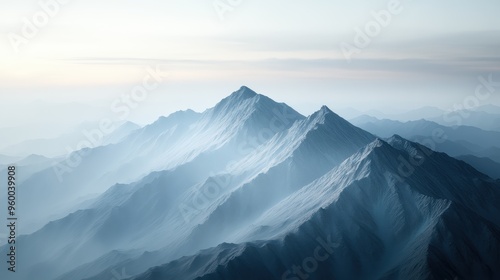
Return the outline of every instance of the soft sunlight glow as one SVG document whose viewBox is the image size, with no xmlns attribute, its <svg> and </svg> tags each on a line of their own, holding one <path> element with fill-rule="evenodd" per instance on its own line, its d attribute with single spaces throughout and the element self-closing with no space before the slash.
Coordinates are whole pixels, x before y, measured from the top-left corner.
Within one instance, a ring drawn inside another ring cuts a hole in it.
<svg viewBox="0 0 500 280">
<path fill-rule="evenodd" d="M 225 12 L 223 21 L 211 1 L 202 2 L 194 0 L 174 1 L 69 1 L 56 7 L 54 1 L 43 0 L 39 3 L 23 1 L 12 3 L 0 12 L 0 95 L 1 101 L 14 100 L 23 103 L 35 100 L 56 101 L 99 101 L 104 105 L 142 81 L 146 68 L 160 65 L 169 76 L 156 91 L 156 102 L 147 105 L 152 115 L 144 123 L 174 111 L 182 100 L 175 96 L 195 97 L 201 110 L 244 84 L 277 99 L 288 102 L 304 114 L 310 114 L 325 103 L 325 96 L 333 108 L 354 107 L 361 110 L 385 109 L 389 106 L 408 109 L 429 105 L 446 109 L 473 93 L 480 75 L 493 74 L 496 80 L 500 79 L 498 64 L 498 46 L 500 42 L 500 19 L 496 13 L 500 5 L 495 1 L 470 2 L 445 0 L 433 4 L 433 9 L 428 9 L 428 3 L 398 0 L 398 13 L 392 15 L 388 24 L 374 37 L 368 36 L 369 46 L 360 48 L 348 62 L 340 46 L 343 42 L 355 46 L 359 30 L 364 33 L 392 1 L 317 1 L 313 3 L 301 1 L 247 1 Z M 39 14 L 47 9 L 52 12 L 44 26 L 25 26 L 45 20 Z M 294 101 L 305 94 L 312 99 L 307 103 Z M 488 103 L 500 104 L 499 96 L 489 98 Z M 26 29 L 32 38 L 20 41 Z M 12 45 L 13 33 L 17 35 L 17 50 Z M 475 43 L 480 43 L 482 47 L 479 51 Z M 375 94 L 378 102 L 370 100 Z"/>
</svg>

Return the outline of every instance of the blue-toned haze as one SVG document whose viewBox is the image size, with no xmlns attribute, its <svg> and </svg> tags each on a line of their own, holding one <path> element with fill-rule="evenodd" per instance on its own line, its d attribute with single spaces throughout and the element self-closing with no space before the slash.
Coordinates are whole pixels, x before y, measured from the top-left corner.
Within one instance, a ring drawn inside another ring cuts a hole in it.
<svg viewBox="0 0 500 280">
<path fill-rule="evenodd" d="M 373 110 L 392 114 L 427 106 L 448 110 L 469 101 L 468 105 L 500 104 L 498 89 L 500 81 L 500 19 L 498 15 L 500 4 L 496 1 L 411 1 L 407 0 L 367 1 L 236 1 L 218 0 L 196 1 L 129 1 L 26 0 L 13 2 L 4 2 L 0 14 L 0 117 L 3 137 L 0 148 L 32 138 L 49 138 L 66 133 L 69 128 L 106 117 L 118 121 L 129 120 L 144 125 L 180 109 L 190 108 L 201 112 L 240 86 L 246 85 L 275 99 L 289 104 L 306 116 L 325 104 L 344 117 L 351 118 L 367 112 L 380 117 Z M 133 91 L 146 79 L 153 84 L 143 101 L 127 104 Z M 480 93 L 489 95 L 475 103 L 469 100 L 481 85 Z M 480 80 L 489 80 L 485 87 Z"/>
<path fill-rule="evenodd" d="M 33 18 L 42 8 L 38 1 L 3 2 L 0 14 L 0 103 L 43 99 L 51 101 L 93 101 L 99 99 L 105 104 L 141 81 L 146 66 L 160 64 L 170 75 L 147 104 L 153 112 L 143 123 L 149 122 L 159 115 L 169 113 L 180 107 L 190 106 L 200 111 L 243 84 L 293 105 L 302 113 L 310 114 L 328 98 L 331 108 L 353 107 L 360 110 L 398 108 L 404 110 L 430 105 L 446 109 L 474 92 L 479 75 L 491 74 L 499 81 L 500 5 L 498 1 L 367 1 L 232 1 L 235 5 L 229 8 L 226 0 L 214 1 L 93 1 L 70 0 L 51 9 L 50 0 L 42 0 L 53 12 L 46 24 L 35 26 L 36 32 L 28 29 L 29 38 L 23 35 L 27 20 L 32 23 L 43 23 L 43 17 Z M 356 28 L 363 30 L 374 20 L 374 14 L 386 9 L 392 4 L 395 12 L 367 46 L 352 55 L 350 64 L 340 46 L 343 42 L 355 46 Z M 496 96 L 488 102 L 500 104 Z M 182 101 L 179 95 L 188 97 Z"/>
</svg>

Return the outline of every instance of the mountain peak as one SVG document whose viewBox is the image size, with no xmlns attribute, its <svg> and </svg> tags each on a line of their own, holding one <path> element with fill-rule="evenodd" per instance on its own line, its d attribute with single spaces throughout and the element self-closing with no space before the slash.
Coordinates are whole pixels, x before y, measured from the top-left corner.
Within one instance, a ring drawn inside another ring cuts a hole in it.
<svg viewBox="0 0 500 280">
<path fill-rule="evenodd" d="M 320 112 L 325 113 L 323 114 L 333 113 L 333 111 L 332 111 L 325 105 L 323 105 L 319 111 Z"/>
<path fill-rule="evenodd" d="M 233 99 L 237 99 L 242 100 L 252 98 L 258 95 L 256 92 L 246 86 L 241 86 L 240 89 L 232 93 L 230 97 Z"/>
<path fill-rule="evenodd" d="M 404 150 L 408 152 L 409 149 L 413 150 L 416 148 L 421 148 L 425 147 L 415 142 L 412 142 L 404 138 L 397 134 L 394 134 L 394 135 L 387 139 L 387 143 L 388 143 L 393 147 L 399 150 Z"/>
<path fill-rule="evenodd" d="M 162 130 L 175 125 L 175 124 L 179 124 L 188 122 L 188 123 L 198 118 L 200 114 L 190 109 L 186 110 L 182 110 L 174 112 L 167 116 L 161 116 L 154 122 L 148 125 L 143 128 L 145 130 L 154 132 L 158 129 Z"/>
<path fill-rule="evenodd" d="M 383 153 L 388 154 L 391 152 L 388 150 L 393 150 L 392 146 L 390 144 L 379 138 L 377 138 L 365 146 L 363 150 L 360 151 L 360 153 L 365 155 L 365 157 L 369 155 L 374 156 L 379 153 Z"/>
<path fill-rule="evenodd" d="M 327 106 L 323 105 L 318 111 L 314 112 L 311 116 L 313 118 L 323 117 L 330 114 L 334 114 Z"/>
<path fill-rule="evenodd" d="M 388 139 L 388 143 L 390 143 L 398 141 L 408 141 L 399 135 L 397 134 L 395 134 Z"/>
<path fill-rule="evenodd" d="M 167 116 L 163 116 L 159 117 L 157 121 L 163 121 L 171 119 L 179 120 L 178 119 L 186 117 L 191 117 L 200 114 L 190 109 L 186 109 L 188 110 L 180 110 L 172 113 Z"/>
<path fill-rule="evenodd" d="M 348 122 L 329 109 L 327 106 L 323 105 L 320 109 L 311 115 L 310 118 L 313 122 L 318 123 L 326 123 L 324 122 L 332 123 L 336 123 L 340 124 L 341 123 L 347 125 Z"/>
<path fill-rule="evenodd" d="M 317 111 L 308 117 L 306 122 L 310 129 L 316 130 L 320 130 L 337 139 L 344 139 L 339 141 L 353 144 L 354 142 L 358 143 L 357 147 L 363 146 L 369 143 L 375 139 L 375 136 L 353 125 L 332 111 L 326 106 L 322 106 L 320 110 Z"/>
<path fill-rule="evenodd" d="M 246 86 L 242 86 L 239 90 L 234 92 L 230 95 L 223 99 L 212 108 L 208 109 L 205 114 L 205 118 L 210 121 L 215 120 L 222 123 L 226 126 L 245 130 L 248 129 L 252 130 L 256 129 L 260 130 L 269 128 L 270 122 L 277 119 L 284 124 L 283 128 L 287 128 L 293 124 L 296 120 L 303 119 L 304 117 L 287 105 L 283 103 L 279 103 L 264 95 L 258 94 Z M 260 131 L 253 131 L 257 133 Z"/>
<path fill-rule="evenodd" d="M 240 105 L 249 100 L 253 100 L 256 96 L 261 96 L 249 88 L 243 85 L 240 89 L 234 92 L 230 95 L 223 99 L 214 107 L 216 113 L 217 112 L 227 112 L 233 110 L 235 107 Z"/>
</svg>

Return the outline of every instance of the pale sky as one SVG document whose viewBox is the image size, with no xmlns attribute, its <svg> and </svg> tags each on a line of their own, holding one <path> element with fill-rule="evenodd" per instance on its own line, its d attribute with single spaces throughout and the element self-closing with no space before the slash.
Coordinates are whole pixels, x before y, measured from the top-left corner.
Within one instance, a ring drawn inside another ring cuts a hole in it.
<svg viewBox="0 0 500 280">
<path fill-rule="evenodd" d="M 4 108 L 0 115 L 4 120 L 6 113 L 29 114 L 28 107 L 19 104 L 35 100 L 47 102 L 82 102 L 107 108 L 109 104 L 141 83 L 147 74 L 146 68 L 159 66 L 166 75 L 160 84 L 130 117 L 133 121 L 146 122 L 180 109 L 192 108 L 199 111 L 210 106 L 242 85 L 246 85 L 279 101 L 285 102 L 307 115 L 318 109 L 324 104 L 334 109 L 348 107 L 364 110 L 403 110 L 426 106 L 435 106 L 446 109 L 474 94 L 480 76 L 492 75 L 494 81 L 500 81 L 500 2 L 496 0 L 467 1 L 463 0 L 418 1 L 318 0 L 314 1 L 280 0 L 268 1 L 161 0 L 126 1 L 66 0 L 61 4 L 55 0 L 26 0 L 12 1 L 0 0 L 0 108 Z M 341 43 L 355 45 L 356 29 L 368 30 L 376 17 L 385 19 L 368 39 L 370 43 L 359 48 L 349 62 L 342 52 Z M 220 17 L 213 4 L 238 3 Z M 500 105 L 499 86 L 497 93 L 482 102 Z"/>
</svg>

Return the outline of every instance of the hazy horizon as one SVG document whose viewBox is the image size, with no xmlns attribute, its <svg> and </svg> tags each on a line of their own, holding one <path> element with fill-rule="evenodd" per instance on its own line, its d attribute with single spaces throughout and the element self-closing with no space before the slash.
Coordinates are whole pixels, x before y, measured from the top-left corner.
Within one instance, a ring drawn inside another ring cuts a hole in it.
<svg viewBox="0 0 500 280">
<path fill-rule="evenodd" d="M 196 110 L 206 109 L 244 84 L 258 92 L 293 106 L 303 114 L 308 114 L 325 104 L 335 109 L 350 107 L 359 110 L 410 110 L 425 106 L 435 106 L 445 110 L 475 94 L 479 78 L 491 75 L 494 82 L 500 82 L 499 54 L 500 32 L 499 3 L 494 1 L 441 1 L 432 5 L 432 9 L 423 1 L 319 1 L 315 3 L 282 0 L 271 3 L 263 1 L 232 1 L 232 6 L 222 5 L 226 1 L 167 1 L 149 0 L 140 2 L 63 1 L 45 0 L 40 2 L 32 0 L 12 3 L 0 11 L 0 103 L 7 104 L 16 101 L 40 100 L 61 102 L 108 103 L 142 83 L 148 68 L 160 67 L 165 76 L 159 85 L 143 103 L 149 110 L 165 114 L 192 106 Z M 482 103 L 500 105 L 500 97 L 496 93 Z"/>
<path fill-rule="evenodd" d="M 174 93 L 163 93 L 161 88 L 148 93 L 146 99 L 139 101 L 133 101 L 131 92 L 124 91 L 120 94 L 109 94 L 99 98 L 56 98 L 44 99 L 38 96 L 18 98 L 11 96 L 9 102 L 1 102 L 0 107 L 0 114 L 3 118 L 10 119 L 6 126 L 3 122 L 0 127 L 14 127 L 18 124 L 23 125 L 36 121 L 38 117 L 45 118 L 52 118 L 55 124 L 64 116 L 60 114 L 65 112 L 65 117 L 71 119 L 86 118 L 86 116 L 76 115 L 72 116 L 68 114 L 74 108 L 78 108 L 80 113 L 86 112 L 93 115 L 97 120 L 103 117 L 116 115 L 112 107 L 115 101 L 124 107 L 129 105 L 121 98 L 125 95 L 130 97 L 128 101 L 137 105 L 129 108 L 130 113 L 127 118 L 119 120 L 132 122 L 142 125 L 150 124 L 160 117 L 169 115 L 174 112 L 189 109 L 198 112 L 202 112 L 214 106 L 222 99 L 239 89 L 239 86 L 227 92 L 222 92 L 211 94 L 205 94 L 199 91 L 189 92 L 179 96 Z M 360 97 L 357 101 L 346 101 L 345 97 L 334 94 L 330 96 L 313 92 L 291 95 L 279 90 L 275 92 L 264 92 L 247 85 L 240 86 L 247 86 L 259 94 L 267 96 L 278 102 L 283 102 L 294 108 L 300 113 L 305 116 L 311 115 L 325 105 L 346 119 L 352 118 L 364 114 L 373 115 L 377 113 L 388 117 L 392 116 L 398 121 L 397 115 L 423 109 L 437 109 L 446 112 L 454 111 L 460 108 L 472 110 L 476 110 L 481 107 L 491 105 L 500 107 L 499 96 L 492 95 L 485 101 L 477 99 L 477 103 L 472 102 L 467 103 L 474 95 L 470 95 L 463 98 L 450 99 L 434 98 L 423 101 L 432 101 L 428 103 L 408 102 L 407 106 L 400 106 L 394 107 L 393 103 L 398 101 L 397 96 L 386 96 L 390 103 L 383 102 L 384 95 L 377 95 L 378 102 Z"/>
<path fill-rule="evenodd" d="M 332 1 L 320 0 L 315 3 L 279 0 L 271 3 L 260 0 L 249 2 L 216 0 L 207 2 L 146 0 L 139 3 L 128 1 L 117 2 L 44 0 L 38 1 L 30 0 L 12 3 L 0 11 L 0 117 L 5 120 L 0 127 L 19 128 L 24 136 L 41 129 L 38 137 L 48 137 L 60 125 L 62 131 L 75 124 L 111 116 L 117 118 L 116 108 L 124 105 L 123 99 L 135 94 L 140 95 L 140 101 L 128 106 L 126 117 L 117 117 L 121 121 L 128 120 L 144 125 L 178 110 L 192 109 L 201 112 L 244 85 L 277 101 L 286 103 L 304 115 L 310 115 L 324 104 L 348 119 L 355 110 L 363 112 L 379 111 L 389 115 L 431 106 L 447 111 L 462 106 L 474 107 L 491 104 L 500 106 L 500 96 L 497 89 L 500 82 L 499 52 L 500 32 L 499 3 L 492 1 L 473 2 L 444 0 L 429 7 L 425 2 L 404 0 L 366 1 Z M 6 137 L 26 138 L 9 129 Z"/>
</svg>

